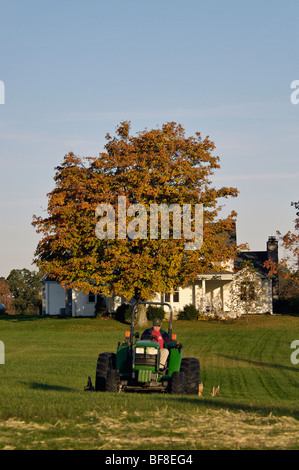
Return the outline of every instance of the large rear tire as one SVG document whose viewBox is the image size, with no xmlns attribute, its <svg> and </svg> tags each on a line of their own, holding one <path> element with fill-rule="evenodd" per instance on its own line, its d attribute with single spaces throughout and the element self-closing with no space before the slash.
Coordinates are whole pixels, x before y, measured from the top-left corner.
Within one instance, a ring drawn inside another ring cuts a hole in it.
<svg viewBox="0 0 299 470">
<path fill-rule="evenodd" d="M 99 354 L 97 363 L 95 383 L 95 391 L 106 391 L 106 383 L 107 375 L 109 370 L 115 369 L 116 365 L 116 354 L 114 353 L 110 353 L 107 352 Z"/>
<path fill-rule="evenodd" d="M 183 358 L 181 362 L 181 366 L 180 370 L 184 373 L 185 377 L 185 393 L 189 395 L 198 395 L 200 382 L 200 365 L 198 359 L 194 358 Z"/>
</svg>

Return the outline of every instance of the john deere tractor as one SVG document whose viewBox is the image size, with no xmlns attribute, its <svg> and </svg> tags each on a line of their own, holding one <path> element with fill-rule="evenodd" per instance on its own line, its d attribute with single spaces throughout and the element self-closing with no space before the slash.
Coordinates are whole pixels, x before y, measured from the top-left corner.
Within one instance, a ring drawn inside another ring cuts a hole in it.
<svg viewBox="0 0 299 470">
<path fill-rule="evenodd" d="M 199 361 L 195 358 L 182 358 L 182 349 L 175 347 L 170 349 L 165 370 L 162 373 L 159 369 L 160 357 L 160 347 L 158 343 L 152 339 L 140 340 L 140 332 L 135 332 L 135 315 L 138 304 L 165 305 L 170 309 L 170 313 L 168 335 L 172 340 L 176 340 L 176 335 L 172 335 L 173 311 L 171 305 L 166 303 L 154 302 L 139 302 L 134 305 L 132 312 L 131 330 L 126 332 L 126 336 L 124 340 L 119 342 L 117 348 L 116 353 L 106 352 L 99 354 L 97 363 L 95 383 L 95 391 L 106 391 L 110 392 L 129 391 L 162 391 L 174 394 L 198 394 L 199 387 L 201 384 L 199 375 L 200 371 Z M 89 384 L 91 385 L 90 377 Z"/>
</svg>

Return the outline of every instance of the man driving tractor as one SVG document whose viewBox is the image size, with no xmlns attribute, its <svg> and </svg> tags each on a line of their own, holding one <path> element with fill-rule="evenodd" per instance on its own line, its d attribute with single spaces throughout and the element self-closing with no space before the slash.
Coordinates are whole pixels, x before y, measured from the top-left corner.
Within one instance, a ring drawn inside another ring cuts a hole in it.
<svg viewBox="0 0 299 470">
<path fill-rule="evenodd" d="M 159 370 L 162 371 L 166 369 L 166 364 L 169 354 L 169 349 L 174 348 L 182 349 L 182 344 L 176 341 L 171 339 L 167 333 L 160 328 L 162 323 L 160 319 L 155 318 L 152 323 L 152 328 L 147 329 L 142 333 L 141 340 L 146 339 L 150 339 L 158 342 L 160 349 L 160 359 Z"/>
</svg>

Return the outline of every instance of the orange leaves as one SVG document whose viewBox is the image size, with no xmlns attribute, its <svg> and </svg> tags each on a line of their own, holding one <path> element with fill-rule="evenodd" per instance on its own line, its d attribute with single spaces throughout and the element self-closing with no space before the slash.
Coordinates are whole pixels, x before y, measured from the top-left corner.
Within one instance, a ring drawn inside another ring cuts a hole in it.
<svg viewBox="0 0 299 470">
<path fill-rule="evenodd" d="M 130 299 L 137 286 L 143 298 L 150 298 L 154 292 L 170 291 L 174 286 L 183 285 L 196 277 L 199 272 L 209 269 L 214 261 L 219 262 L 234 255 L 236 248 L 221 238 L 223 230 L 233 230 L 236 214 L 232 214 L 225 219 L 219 219 L 218 198 L 237 197 L 237 188 L 215 188 L 211 186 L 211 176 L 219 166 L 219 157 L 212 155 L 215 145 L 207 136 L 204 140 L 198 131 L 194 137 L 186 137 L 184 127 L 173 122 L 166 123 L 161 128 L 140 131 L 134 137 L 130 133 L 130 122 L 124 121 L 116 128 L 115 136 L 106 135 L 105 151 L 94 157 L 82 159 L 71 153 L 66 155 L 61 165 L 57 166 L 54 178 L 55 187 L 48 195 L 48 215 L 44 218 L 34 216 L 33 224 L 42 237 L 35 254 L 40 269 L 45 270 L 59 281 L 82 290 L 116 293 Z M 96 207 L 102 203 L 117 205 L 118 196 L 126 196 L 128 205 L 137 203 L 149 208 L 150 204 L 193 204 L 204 203 L 204 241 L 201 251 L 189 252 L 184 251 L 185 240 L 170 238 L 165 240 L 137 239 L 132 242 L 128 238 L 120 240 L 97 239 L 95 235 L 97 220 L 95 213 Z"/>
<path fill-rule="evenodd" d="M 279 267 L 277 263 L 270 259 L 265 261 L 263 266 L 268 270 L 268 274 L 270 275 L 274 275 L 278 273 L 279 269 Z"/>
</svg>

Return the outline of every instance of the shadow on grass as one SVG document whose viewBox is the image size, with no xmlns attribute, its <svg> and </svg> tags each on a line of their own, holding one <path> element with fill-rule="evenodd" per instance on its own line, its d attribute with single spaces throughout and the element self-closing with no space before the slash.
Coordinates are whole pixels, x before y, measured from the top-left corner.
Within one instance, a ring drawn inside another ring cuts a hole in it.
<svg viewBox="0 0 299 470">
<path fill-rule="evenodd" d="M 230 401 L 227 399 L 221 399 L 221 397 L 208 398 L 202 397 L 191 396 L 187 397 L 186 395 L 180 397 L 172 398 L 172 400 L 182 403 L 190 403 L 195 405 L 200 408 L 207 409 L 207 408 L 226 411 L 238 412 L 257 413 L 263 416 L 268 416 L 271 414 L 278 416 L 286 416 L 294 418 L 299 420 L 299 409 L 295 409 L 290 406 L 290 408 L 273 404 L 263 405 L 259 405 L 252 403 L 245 403 Z M 168 398 L 171 399 L 171 396 Z"/>
<path fill-rule="evenodd" d="M 87 317 L 83 316 L 79 317 L 74 317 L 67 315 L 37 315 L 31 314 L 33 315 L 21 314 L 11 315 L 5 314 L 7 315 L 0 315 L 0 321 L 2 320 L 14 322 L 36 321 L 57 320 L 73 320 L 80 319 L 96 319 L 96 317 L 94 316 Z"/>
<path fill-rule="evenodd" d="M 130 326 L 132 322 L 128 320 L 124 320 L 108 316 L 99 317 L 95 316 L 81 316 L 73 317 L 69 315 L 30 315 L 24 314 L 10 315 L 6 314 L 4 315 L 0 315 L 0 321 L 2 320 L 6 321 L 15 322 L 36 321 L 57 320 L 68 320 L 73 321 L 85 319 L 90 320 L 114 320 L 119 323 Z"/>
<path fill-rule="evenodd" d="M 22 315 L 24 314 L 16 315 L 11 315 L 5 314 L 7 315 L 0 315 L 0 321 L 2 320 L 6 321 L 17 322 L 32 321 L 41 320 L 45 318 L 44 316 L 38 315 Z"/>
<path fill-rule="evenodd" d="M 32 382 L 28 384 L 31 389 L 39 390 L 52 391 L 62 391 L 73 392 L 74 390 L 74 389 L 67 387 L 57 385 L 53 385 L 42 383 L 36 382 Z"/>
<path fill-rule="evenodd" d="M 252 360 L 238 357 L 234 356 L 230 356 L 221 354 L 217 354 L 217 356 L 222 357 L 226 359 L 228 359 L 232 361 L 242 362 L 255 366 L 261 367 L 265 367 L 277 369 L 281 369 L 290 371 L 295 372 L 299 372 L 299 369 L 291 366 L 286 366 L 281 364 L 277 364 L 262 362 Z"/>
</svg>

